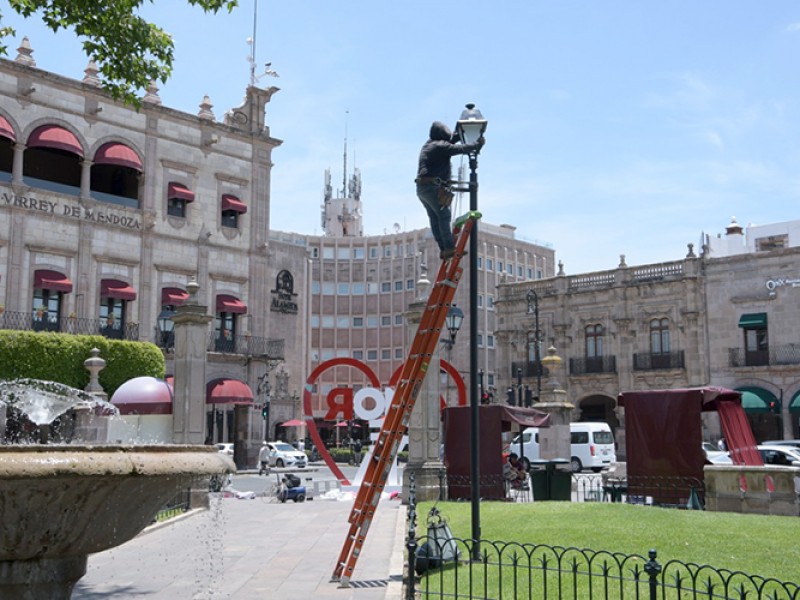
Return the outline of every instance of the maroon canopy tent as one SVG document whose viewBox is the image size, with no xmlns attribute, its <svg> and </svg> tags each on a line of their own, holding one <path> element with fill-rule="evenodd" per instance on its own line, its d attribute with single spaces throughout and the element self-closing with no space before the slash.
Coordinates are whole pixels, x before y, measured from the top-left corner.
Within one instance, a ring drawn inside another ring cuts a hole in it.
<svg viewBox="0 0 800 600">
<path fill-rule="evenodd" d="M 695 480 L 699 483 L 703 482 L 703 468 L 706 460 L 702 448 L 701 411 L 718 411 L 725 439 L 734 464 L 763 465 L 752 431 L 742 408 L 740 392 L 716 387 L 625 392 L 619 395 L 619 405 L 625 409 L 626 450 L 628 493 L 657 496 L 663 492 L 663 486 L 680 486 L 679 481 Z M 687 486 L 681 493 L 690 492 Z M 661 485 L 661 491 L 653 491 Z M 685 500 L 683 494 L 677 499 Z"/>
<path fill-rule="evenodd" d="M 511 431 L 512 423 L 516 423 L 523 427 L 548 427 L 551 415 L 534 409 L 513 407 L 498 405 L 479 406 L 480 496 L 484 499 L 502 499 L 506 495 L 503 481 L 502 432 Z M 471 499 L 470 459 L 471 455 L 471 423 L 469 406 L 447 407 L 443 412 L 445 445 L 445 463 L 447 468 L 449 492 L 449 499 Z"/>
</svg>

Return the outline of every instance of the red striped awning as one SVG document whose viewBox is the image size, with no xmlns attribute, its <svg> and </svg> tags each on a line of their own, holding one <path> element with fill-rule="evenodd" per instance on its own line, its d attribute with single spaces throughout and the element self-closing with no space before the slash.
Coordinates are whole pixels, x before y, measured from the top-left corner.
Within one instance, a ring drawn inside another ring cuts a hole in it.
<svg viewBox="0 0 800 600">
<path fill-rule="evenodd" d="M 0 137 L 3 137 L 12 141 L 12 142 L 16 142 L 16 136 L 14 131 L 11 125 L 8 120 L 1 116 L 0 117 Z"/>
<path fill-rule="evenodd" d="M 177 288 L 166 287 L 162 289 L 162 297 L 161 302 L 162 306 L 166 305 L 179 306 L 183 304 L 189 295 L 187 291 Z"/>
<path fill-rule="evenodd" d="M 186 202 L 193 202 L 195 198 L 195 194 L 184 185 L 176 182 L 170 182 L 168 185 L 168 199 L 172 199 L 174 198 L 182 200 Z"/>
<path fill-rule="evenodd" d="M 137 154 L 130 148 L 122 143 L 114 142 L 109 142 L 100 147 L 95 154 L 94 160 L 94 164 L 114 165 L 126 167 L 133 169 L 141 173 L 143 170 L 142 164 Z"/>
<path fill-rule="evenodd" d="M 101 297 L 106 298 L 113 298 L 123 300 L 132 301 L 136 300 L 137 295 L 135 290 L 128 283 L 113 279 L 103 279 L 101 282 Z"/>
<path fill-rule="evenodd" d="M 73 285 L 70 279 L 57 271 L 40 269 L 35 271 L 34 276 L 34 288 L 68 293 L 72 292 Z"/>
<path fill-rule="evenodd" d="M 210 381 L 207 385 L 206 402 L 209 404 L 252 404 L 254 396 L 252 391 L 247 384 L 239 380 L 224 378 L 220 378 Z"/>
<path fill-rule="evenodd" d="M 233 313 L 242 314 L 247 312 L 247 306 L 240 300 L 234 296 L 222 294 L 218 294 L 216 298 L 216 311 L 219 312 Z"/>
<path fill-rule="evenodd" d="M 62 127 L 54 125 L 43 125 L 33 131 L 29 137 L 26 145 L 29 147 L 43 147 L 63 150 L 77 155 L 82 158 L 85 156 L 82 148 L 75 135 L 66 129 Z"/>
<path fill-rule="evenodd" d="M 222 194 L 222 211 L 234 211 L 238 213 L 243 214 L 247 212 L 247 205 L 235 196 L 228 194 Z"/>
</svg>

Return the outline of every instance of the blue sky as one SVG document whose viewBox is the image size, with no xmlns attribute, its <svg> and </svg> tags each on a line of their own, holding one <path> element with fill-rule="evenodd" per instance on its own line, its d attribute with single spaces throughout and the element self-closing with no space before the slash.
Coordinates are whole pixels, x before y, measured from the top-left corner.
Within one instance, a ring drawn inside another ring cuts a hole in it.
<svg viewBox="0 0 800 600">
<path fill-rule="evenodd" d="M 362 171 L 366 234 L 428 225 L 413 186 L 418 153 L 433 119 L 454 125 L 465 102 L 475 102 L 488 120 L 487 142 L 479 161 L 480 207 L 489 223 L 516 225 L 518 238 L 552 244 L 568 275 L 614 268 L 624 253 L 630 266 L 677 259 L 686 255 L 686 243 L 698 243 L 701 232 L 721 233 L 733 215 L 744 225 L 800 219 L 800 85 L 800 4 L 793 0 L 762 2 L 727 0 L 651 2 L 621 1 L 543 1 L 408 0 L 404 2 L 305 0 L 259 2 L 256 38 L 257 75 L 269 60 L 280 78 L 263 77 L 259 84 L 281 88 L 266 109 L 271 134 L 285 142 L 275 151 L 272 184 L 272 225 L 275 229 L 318 234 L 324 170 L 330 167 L 335 187 L 341 187 L 343 141 L 347 129 L 349 170 L 354 164 Z M 161 0 L 145 5 L 143 14 L 174 35 L 176 47 L 175 72 L 160 92 L 164 105 L 195 114 L 205 93 L 211 97 L 217 118 L 241 102 L 250 75 L 248 38 L 253 34 L 253 0 L 242 0 L 235 12 L 208 16 L 182 0 Z M 73 33 L 52 34 L 36 20 L 21 20 L 0 0 L 4 23 L 15 26 L 18 35 L 8 41 L 10 59 L 24 34 L 29 36 L 38 68 L 81 79 L 87 62 Z"/>
</svg>

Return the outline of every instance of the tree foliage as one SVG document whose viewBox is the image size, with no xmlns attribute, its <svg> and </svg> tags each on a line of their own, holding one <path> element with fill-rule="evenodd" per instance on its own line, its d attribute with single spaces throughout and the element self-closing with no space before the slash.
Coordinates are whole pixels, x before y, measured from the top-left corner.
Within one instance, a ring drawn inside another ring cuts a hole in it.
<svg viewBox="0 0 800 600">
<path fill-rule="evenodd" d="M 84 51 L 96 64 L 104 87 L 114 98 L 138 106 L 140 102 L 136 92 L 144 89 L 153 81 L 166 82 L 172 71 L 174 45 L 170 35 L 154 24 L 148 22 L 135 13 L 145 0 L 8 0 L 10 8 L 25 18 L 40 16 L 46 25 L 55 32 L 64 29 L 71 29 L 81 38 Z M 191 5 L 198 6 L 207 12 L 215 13 L 224 8 L 229 12 L 238 4 L 238 0 L 187 0 Z M 6 36 L 16 34 L 12 28 L 2 26 L 2 17 L 0 13 L 0 54 L 7 55 L 7 47 L 1 42 Z"/>
</svg>

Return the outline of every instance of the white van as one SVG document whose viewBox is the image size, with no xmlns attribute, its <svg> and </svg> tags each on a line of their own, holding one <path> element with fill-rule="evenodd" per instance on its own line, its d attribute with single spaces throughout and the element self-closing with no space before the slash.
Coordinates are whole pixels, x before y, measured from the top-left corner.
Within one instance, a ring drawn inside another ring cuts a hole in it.
<svg viewBox="0 0 800 600">
<path fill-rule="evenodd" d="M 570 424 L 571 440 L 571 471 L 579 472 L 586 468 L 598 473 L 616 461 L 614 438 L 609 425 L 603 422 L 574 422 Z M 539 459 L 539 428 L 526 428 L 523 432 L 523 461 L 527 462 Z M 512 441 L 508 450 L 520 455 L 520 440 L 518 435 Z"/>
</svg>

